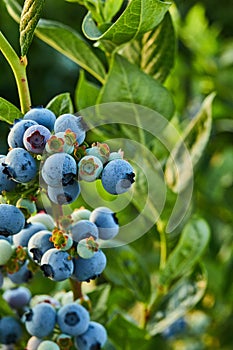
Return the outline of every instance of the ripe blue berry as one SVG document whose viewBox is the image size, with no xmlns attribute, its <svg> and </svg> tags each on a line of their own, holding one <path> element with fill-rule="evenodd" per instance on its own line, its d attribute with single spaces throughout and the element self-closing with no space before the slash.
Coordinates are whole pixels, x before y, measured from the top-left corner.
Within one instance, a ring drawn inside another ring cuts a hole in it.
<svg viewBox="0 0 233 350">
<path fill-rule="evenodd" d="M 27 247 L 29 239 L 37 232 L 46 229 L 45 225 L 44 225 L 40 223 L 26 223 L 25 227 L 18 233 L 13 236 L 13 242 L 16 247 L 19 246 Z"/>
<path fill-rule="evenodd" d="M 88 155 L 90 156 L 85 156 L 79 161 L 78 166 L 79 170 L 78 171 L 78 176 L 80 180 L 83 180 L 88 182 L 92 182 L 96 180 L 100 175 L 103 169 L 103 165 L 102 161 L 98 158 L 94 156 Z"/>
<path fill-rule="evenodd" d="M 104 253 L 99 249 L 90 259 L 86 259 L 79 257 L 74 259 L 74 272 L 72 276 L 72 278 L 76 279 L 79 281 L 84 281 L 88 282 L 92 279 L 94 279 L 99 276 L 102 273 L 106 266 L 106 257 Z"/>
<path fill-rule="evenodd" d="M 49 129 L 42 125 L 31 125 L 25 132 L 23 138 L 24 147 L 30 152 L 37 154 L 39 154 L 43 153 L 47 140 L 50 138 L 51 134 L 49 130 Z"/>
<path fill-rule="evenodd" d="M 106 240 L 114 238 L 118 233 L 119 232 L 119 228 L 118 221 L 113 211 L 106 207 L 99 207 L 95 209 L 91 213 L 90 217 L 90 221 L 94 223 L 98 228 L 99 234 L 99 238 Z"/>
<path fill-rule="evenodd" d="M 70 183 L 64 186 L 58 187 L 54 187 L 48 186 L 47 190 L 49 199 L 53 202 L 60 205 L 66 205 L 71 203 L 75 201 L 78 197 L 80 193 L 80 187 L 78 181 L 74 180 L 73 179 Z"/>
<path fill-rule="evenodd" d="M 111 161 L 103 168 L 101 179 L 102 183 L 102 184 L 105 190 L 111 194 L 121 194 L 128 191 L 133 183 L 134 183 L 134 178 L 135 176 L 134 171 L 131 165 L 126 161 L 122 159 L 116 159 Z"/>
<path fill-rule="evenodd" d="M 54 128 L 54 124 L 56 120 L 56 117 L 54 113 L 48 109 L 47 108 L 39 107 L 34 107 L 25 114 L 23 118 L 25 120 L 33 120 L 37 122 L 39 124 L 44 126 L 50 130 L 51 132 Z"/>
<path fill-rule="evenodd" d="M 90 322 L 87 331 L 76 338 L 76 343 L 78 347 L 79 350 L 83 350 L 100 349 L 103 347 L 107 340 L 107 334 L 106 330 L 103 325 L 97 322 L 91 321 Z"/>
<path fill-rule="evenodd" d="M 15 288 L 6 290 L 3 294 L 3 299 L 7 301 L 11 308 L 16 309 L 21 309 L 26 306 L 29 302 L 31 298 L 31 293 L 29 289 L 23 286 L 22 286 Z"/>
<path fill-rule="evenodd" d="M 0 319 L 0 344 L 4 344 L 6 345 L 10 344 L 14 344 L 21 338 L 22 334 L 22 329 L 20 323 L 14 317 L 10 316 L 5 316 Z"/>
<path fill-rule="evenodd" d="M 42 257 L 45 252 L 50 249 L 54 247 L 53 242 L 49 239 L 52 237 L 52 233 L 47 230 L 43 230 L 36 233 L 29 239 L 28 244 L 28 252 L 32 259 L 38 263 L 40 263 Z"/>
<path fill-rule="evenodd" d="M 44 273 L 45 276 L 55 281 L 62 281 L 67 279 L 72 275 L 74 267 L 73 262 L 70 256 L 66 251 L 60 250 L 54 248 L 46 251 L 43 255 L 41 261 L 41 269 Z"/>
<path fill-rule="evenodd" d="M 78 242 L 81 240 L 92 236 L 94 239 L 98 239 L 98 229 L 96 225 L 88 220 L 81 220 L 73 224 L 69 227 L 69 230 L 74 241 Z"/>
<path fill-rule="evenodd" d="M 8 273 L 8 277 L 13 283 L 18 284 L 27 283 L 30 279 L 31 281 L 32 275 L 33 277 L 31 270 L 28 269 L 28 261 L 29 263 L 28 259 L 23 265 L 21 265 L 18 271 L 11 274 L 12 273 Z"/>
<path fill-rule="evenodd" d="M 73 302 L 74 303 L 67 304 L 63 306 L 58 310 L 57 317 L 57 322 L 61 331 L 69 335 L 75 336 L 79 335 L 83 333 L 87 330 L 90 319 L 90 317 L 88 311 L 82 306 L 78 304 Z"/>
<path fill-rule="evenodd" d="M 66 153 L 55 153 L 48 157 L 42 167 L 42 176 L 45 182 L 48 186 L 55 187 L 59 187 L 67 185 L 72 181 L 77 172 L 77 169 L 75 160 L 73 157 Z"/>
<path fill-rule="evenodd" d="M 31 120 L 18 120 L 13 126 L 10 131 L 7 138 L 8 144 L 10 148 L 18 148 L 18 147 L 22 148 L 24 147 L 23 138 L 25 132 L 30 126 L 39 124 L 35 121 Z"/>
<path fill-rule="evenodd" d="M 54 129 L 55 133 L 62 132 L 64 132 L 69 129 L 76 134 L 76 140 L 79 145 L 83 143 L 86 135 L 84 121 L 83 123 L 83 118 L 79 116 L 76 116 L 68 113 L 66 114 L 60 115 L 56 120 L 54 125 Z"/>
<path fill-rule="evenodd" d="M 17 182 L 22 183 L 26 183 L 30 181 L 35 178 L 37 171 L 37 167 L 35 159 L 31 156 L 29 152 L 22 148 L 12 148 L 14 149 L 10 150 L 6 156 L 4 165 L 5 163 L 6 165 L 4 171 L 8 176 L 11 179 Z"/>
<path fill-rule="evenodd" d="M 25 223 L 25 218 L 21 210 L 14 206 L 9 204 L 0 204 L 0 234 L 4 236 L 7 236 L 17 234 L 24 227 Z"/>
<path fill-rule="evenodd" d="M 31 309 L 27 311 L 24 315 L 25 321 L 25 326 L 29 334 L 41 338 L 48 336 L 53 330 L 55 326 L 56 322 L 56 312 L 54 308 L 50 304 L 43 302 L 36 305 Z"/>
<path fill-rule="evenodd" d="M 5 166 L 4 165 L 5 156 L 0 158 L 0 194 L 2 191 L 6 191 L 8 192 L 12 191 L 16 187 L 16 183 L 10 179 L 6 173 L 4 173 Z"/>
</svg>

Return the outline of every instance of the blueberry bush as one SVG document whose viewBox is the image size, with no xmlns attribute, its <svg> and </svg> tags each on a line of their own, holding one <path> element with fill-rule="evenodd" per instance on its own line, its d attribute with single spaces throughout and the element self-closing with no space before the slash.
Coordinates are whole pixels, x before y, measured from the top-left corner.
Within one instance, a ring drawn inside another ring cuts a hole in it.
<svg viewBox="0 0 233 350">
<path fill-rule="evenodd" d="M 203 3 L 209 8 L 209 2 L 190 3 L 141 0 L 55 0 L 47 3 L 43 0 L 0 0 L 0 92 L 0 126 L 0 345 L 1 349 L 124 350 L 139 349 L 232 349 L 232 307 L 232 137 L 232 41 L 224 25 L 228 22 L 208 17 Z"/>
</svg>

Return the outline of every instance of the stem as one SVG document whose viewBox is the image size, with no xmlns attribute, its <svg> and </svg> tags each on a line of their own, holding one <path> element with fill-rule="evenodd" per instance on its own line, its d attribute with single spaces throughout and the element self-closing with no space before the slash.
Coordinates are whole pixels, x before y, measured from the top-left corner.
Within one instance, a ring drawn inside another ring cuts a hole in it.
<svg viewBox="0 0 233 350">
<path fill-rule="evenodd" d="M 83 297 L 82 290 L 81 288 L 82 282 L 80 282 L 71 278 L 69 279 L 70 281 L 71 287 L 73 294 L 73 299 L 76 300 Z"/>
<path fill-rule="evenodd" d="M 18 56 L 10 44 L 0 30 L 0 49 L 11 67 L 12 71 L 13 71 L 17 86 L 19 97 L 21 109 L 22 113 L 24 114 L 29 110 L 31 106 L 31 102 L 29 89 L 27 77 L 26 72 L 27 60 L 26 56 L 24 56 L 20 58 Z"/>
<path fill-rule="evenodd" d="M 164 269 L 165 265 L 166 265 L 167 255 L 167 242 L 165 230 L 165 226 L 163 222 L 160 220 L 158 220 L 157 224 L 157 228 L 160 235 L 160 270 Z"/>
</svg>

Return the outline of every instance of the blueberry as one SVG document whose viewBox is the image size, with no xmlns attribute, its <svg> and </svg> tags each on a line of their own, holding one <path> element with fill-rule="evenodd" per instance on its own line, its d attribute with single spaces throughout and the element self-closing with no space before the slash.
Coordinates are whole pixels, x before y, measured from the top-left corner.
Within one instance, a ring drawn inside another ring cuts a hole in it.
<svg viewBox="0 0 233 350">
<path fill-rule="evenodd" d="M 0 288 L 2 288 L 4 281 L 4 276 L 1 270 L 0 271 Z"/>
<path fill-rule="evenodd" d="M 45 276 L 55 281 L 62 281 L 67 279 L 72 275 L 74 266 L 71 258 L 69 254 L 65 251 L 59 250 L 55 248 L 46 251 L 42 257 L 41 262 L 41 269 L 44 273 Z"/>
<path fill-rule="evenodd" d="M 34 107 L 25 114 L 23 118 L 25 120 L 31 120 L 35 121 L 39 124 L 44 126 L 50 130 L 51 132 L 54 128 L 54 124 L 56 120 L 56 117 L 54 113 L 48 109 L 47 108 L 39 107 Z"/>
<path fill-rule="evenodd" d="M 18 233 L 13 236 L 13 244 L 16 246 L 20 246 L 27 247 L 29 239 L 37 232 L 46 229 L 45 225 L 44 225 L 41 223 L 26 223 L 25 227 Z"/>
<path fill-rule="evenodd" d="M 74 145 L 76 142 L 76 134 L 72 132 L 72 131 L 68 129 L 67 131 L 63 132 L 59 132 L 54 135 L 53 134 L 47 142 L 45 148 L 48 153 L 52 153 L 63 152 L 70 154 L 74 151 Z"/>
<path fill-rule="evenodd" d="M 119 228 L 118 221 L 115 215 L 115 213 L 108 208 L 106 207 L 99 207 L 95 209 L 91 213 L 90 217 L 90 221 L 94 223 L 98 228 L 99 234 L 99 238 L 106 240 L 114 238 L 118 233 L 119 232 Z"/>
<path fill-rule="evenodd" d="M 89 280 L 94 279 L 97 277 L 102 273 L 106 266 L 106 257 L 104 253 L 99 249 L 90 259 L 86 259 L 79 257 L 74 259 L 74 272 L 72 276 L 72 278 L 76 279 L 81 282 L 82 281 L 91 281 Z"/>
<path fill-rule="evenodd" d="M 0 239 L 0 266 L 3 265 L 4 265 L 8 262 L 11 257 L 13 253 L 13 250 L 11 244 L 7 241 L 8 240 Z"/>
<path fill-rule="evenodd" d="M 60 205 L 66 205 L 71 203 L 75 201 L 78 197 L 80 193 L 80 187 L 78 181 L 74 180 L 73 179 L 70 183 L 65 186 L 58 187 L 54 187 L 48 186 L 47 190 L 49 199 L 53 202 Z"/>
<path fill-rule="evenodd" d="M 11 150 L 10 150 L 6 156 L 5 161 L 5 167 L 4 171 L 8 176 L 11 179 L 17 182 L 22 183 L 26 183 L 30 181 L 35 178 L 37 171 L 37 167 L 35 159 L 31 156 L 29 152 L 22 148 L 15 148 Z"/>
<path fill-rule="evenodd" d="M 25 218 L 21 210 L 14 206 L 9 204 L 0 204 L 0 234 L 4 236 L 7 236 L 17 234 L 24 227 L 25 223 Z"/>
<path fill-rule="evenodd" d="M 15 343 L 21 338 L 22 334 L 22 329 L 20 323 L 14 317 L 10 316 L 5 316 L 0 319 L 0 344 L 13 344 Z"/>
<path fill-rule="evenodd" d="M 3 299 L 5 299 L 7 301 L 11 308 L 16 309 L 21 309 L 26 306 L 29 302 L 31 298 L 31 293 L 29 289 L 23 286 L 21 286 L 15 288 L 6 290 L 3 294 Z"/>
<path fill-rule="evenodd" d="M 38 347 L 37 350 L 58 350 L 61 348 L 54 342 L 49 340 L 45 340 L 41 342 Z"/>
<path fill-rule="evenodd" d="M 9 192 L 15 189 L 16 185 L 16 182 L 15 182 L 10 179 L 9 179 L 8 175 L 4 172 L 5 166 L 3 165 L 5 160 L 5 156 L 0 158 L 0 194 L 2 191 L 6 191 Z"/>
<path fill-rule="evenodd" d="M 55 223 L 51 215 L 48 214 L 43 212 L 40 212 L 30 217 L 27 221 L 29 223 L 39 223 L 43 224 L 46 228 L 47 230 L 51 230 L 52 231 L 55 227 Z"/>
<path fill-rule="evenodd" d="M 43 153 L 47 140 L 50 138 L 51 134 L 49 130 L 49 129 L 42 125 L 31 125 L 25 132 L 23 138 L 24 147 L 29 151 L 36 154 L 40 154 Z"/>
<path fill-rule="evenodd" d="M 98 239 L 98 229 L 96 225 L 88 220 L 81 220 L 69 226 L 69 230 L 74 241 L 78 242 L 83 239 L 91 236 L 95 239 Z"/>
<path fill-rule="evenodd" d="M 93 147 L 86 149 L 86 154 L 89 155 L 94 156 L 100 159 L 103 164 L 105 164 L 108 160 L 110 154 L 110 150 L 109 146 L 105 143 L 101 143 L 97 142 L 98 143 L 91 146 Z"/>
<path fill-rule="evenodd" d="M 92 182 L 99 178 L 103 169 L 103 165 L 102 161 L 98 158 L 94 156 L 88 155 L 90 156 L 85 156 L 82 158 L 81 159 L 78 164 L 78 176 L 80 180 L 83 180 L 88 182 Z"/>
<path fill-rule="evenodd" d="M 66 153 L 55 153 L 48 157 L 42 167 L 42 176 L 46 184 L 52 187 L 60 187 L 63 185 L 68 185 L 73 179 L 77 172 L 77 168 L 76 163 L 73 157 Z"/>
<path fill-rule="evenodd" d="M 35 336 L 31 336 L 28 341 L 26 347 L 27 350 L 37 350 L 39 345 L 43 340 Z"/>
<path fill-rule="evenodd" d="M 7 141 L 10 148 L 15 148 L 19 147 L 22 148 L 24 147 L 23 138 L 25 132 L 29 127 L 33 125 L 37 125 L 37 122 L 32 120 L 20 120 L 16 122 L 11 129 L 8 135 Z"/>
<path fill-rule="evenodd" d="M 117 159 L 110 161 L 104 168 L 101 177 L 102 184 L 105 190 L 111 194 L 121 194 L 128 191 L 133 183 L 134 183 L 134 178 L 135 176 L 134 171 L 131 165 L 126 161 L 122 159 Z"/>
<path fill-rule="evenodd" d="M 85 220 L 89 220 L 89 219 L 91 212 L 91 211 L 82 207 L 80 208 L 75 208 L 73 212 L 71 213 L 71 217 L 73 221 L 73 222 L 77 222 L 77 221 L 85 219 Z"/>
<path fill-rule="evenodd" d="M 33 276 L 31 270 L 28 269 L 28 262 L 29 262 L 28 260 L 22 264 L 17 272 L 12 273 L 8 273 L 8 277 L 12 282 L 16 284 L 20 284 L 29 282 L 32 278 Z"/>
<path fill-rule="evenodd" d="M 83 306 L 73 302 L 74 303 L 67 304 L 63 306 L 58 310 L 57 317 L 57 322 L 61 331 L 61 332 L 65 333 L 69 335 L 75 336 L 79 335 L 83 333 L 87 330 L 90 319 L 89 313 L 88 312 Z"/>
<path fill-rule="evenodd" d="M 77 141 L 79 145 L 83 143 L 85 139 L 86 134 L 85 129 L 86 127 L 83 121 L 83 117 L 77 116 L 67 113 L 67 114 L 60 115 L 56 120 L 54 125 L 54 129 L 55 133 L 62 132 L 64 132 L 69 129 L 75 133 L 76 135 L 76 141 Z"/>
<path fill-rule="evenodd" d="M 25 322 L 25 326 L 29 334 L 41 338 L 45 337 L 52 333 L 56 323 L 56 312 L 54 308 L 54 307 L 47 303 L 43 302 L 36 305 L 32 308 L 27 311 L 24 315 Z"/>
<path fill-rule="evenodd" d="M 91 321 L 90 322 L 87 331 L 76 338 L 76 343 L 78 347 L 79 350 L 97 350 L 102 348 L 106 342 L 107 340 L 107 333 L 105 327 L 101 324 L 97 322 Z"/>
<path fill-rule="evenodd" d="M 35 262 L 40 263 L 42 257 L 44 253 L 48 250 L 52 248 L 54 248 L 53 242 L 50 240 L 52 236 L 51 232 L 47 230 L 43 230 L 36 233 L 29 239 L 28 244 L 28 253 Z"/>
</svg>

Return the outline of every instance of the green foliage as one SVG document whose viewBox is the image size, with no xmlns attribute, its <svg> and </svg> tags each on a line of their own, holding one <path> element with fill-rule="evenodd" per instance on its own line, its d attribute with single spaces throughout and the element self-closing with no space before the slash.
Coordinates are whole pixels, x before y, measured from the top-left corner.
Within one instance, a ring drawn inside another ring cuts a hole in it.
<svg viewBox="0 0 233 350">
<path fill-rule="evenodd" d="M 23 7 L 20 20 L 20 37 L 21 55 L 24 56 L 27 54 L 29 48 L 32 41 L 35 29 L 40 18 L 44 3 L 44 0 L 26 0 Z"/>
</svg>

